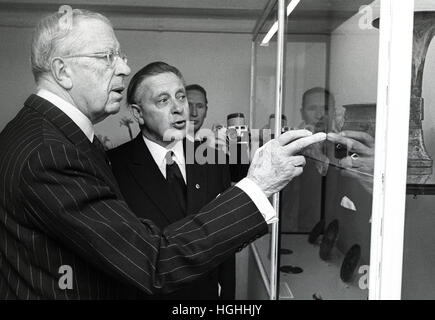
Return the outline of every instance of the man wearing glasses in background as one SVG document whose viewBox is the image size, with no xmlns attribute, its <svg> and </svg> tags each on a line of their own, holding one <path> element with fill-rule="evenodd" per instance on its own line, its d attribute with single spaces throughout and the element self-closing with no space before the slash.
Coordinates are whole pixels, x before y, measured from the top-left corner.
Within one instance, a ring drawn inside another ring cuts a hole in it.
<svg viewBox="0 0 435 320">
<path fill-rule="evenodd" d="M 325 134 L 311 135 L 304 130 L 289 133 L 265 146 L 254 158 L 248 178 L 219 196 L 200 210 L 199 214 L 185 218 L 161 230 L 149 221 L 139 220 L 124 201 L 100 142 L 95 138 L 93 125 L 119 111 L 125 77 L 131 73 L 109 20 L 100 14 L 82 10 L 71 10 L 65 14 L 55 13 L 41 20 L 35 29 L 31 53 L 32 70 L 37 84 L 37 94 L 31 95 L 17 115 L 0 134 L 0 299 L 110 299 L 135 297 L 138 290 L 149 294 L 166 293 L 179 289 L 214 268 L 237 250 L 267 232 L 267 224 L 276 218 L 265 198 L 278 191 L 290 180 L 302 172 L 305 161 L 302 156 L 292 156 L 309 144 L 325 139 Z M 63 273 L 68 273 L 70 277 L 64 278 Z"/>
</svg>

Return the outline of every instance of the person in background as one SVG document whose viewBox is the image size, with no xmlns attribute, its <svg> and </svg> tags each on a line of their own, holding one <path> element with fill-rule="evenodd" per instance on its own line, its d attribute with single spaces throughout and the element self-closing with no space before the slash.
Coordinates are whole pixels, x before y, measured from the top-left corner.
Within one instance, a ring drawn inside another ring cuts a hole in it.
<svg viewBox="0 0 435 320">
<path fill-rule="evenodd" d="M 189 106 L 189 120 L 192 122 L 194 130 L 194 139 L 202 143 L 206 143 L 208 147 L 214 148 L 220 152 L 228 153 L 227 146 L 226 136 L 218 133 L 220 132 L 215 127 L 216 123 L 211 129 L 206 128 L 202 128 L 206 117 L 207 116 L 208 106 L 207 92 L 203 87 L 198 84 L 190 84 L 185 87 Z"/>
<path fill-rule="evenodd" d="M 306 129 L 314 133 L 317 132 L 331 132 L 336 130 L 335 127 L 334 115 L 335 111 L 335 99 L 333 94 L 328 90 L 322 87 L 315 87 L 304 91 L 302 98 L 302 106 L 300 110 L 302 121 L 297 128 Z M 315 160 L 315 165 L 318 171 L 322 176 L 326 176 L 330 161 L 329 155 L 328 144 L 320 143 L 312 146 L 304 151 L 305 156 Z"/>
<path fill-rule="evenodd" d="M 302 121 L 298 126 L 298 128 L 303 128 L 315 132 L 323 132 L 330 131 L 332 122 L 328 120 L 333 118 L 331 115 L 335 109 L 335 101 L 334 97 L 327 89 L 320 87 L 315 87 L 303 92 L 302 105 L 300 110 Z"/>
<path fill-rule="evenodd" d="M 332 144 L 322 143 L 318 143 L 306 148 L 303 153 L 306 158 L 307 162 L 303 175 L 299 176 L 286 186 L 281 192 L 282 228 L 287 232 L 297 232 L 310 230 L 318 221 L 322 206 L 321 204 L 324 200 L 322 195 L 323 189 L 326 184 L 326 177 L 330 168 L 330 160 Z M 314 87 L 305 91 L 302 96 L 302 104 L 300 110 L 302 120 L 297 128 L 306 129 L 312 132 L 329 132 L 333 129 L 332 115 L 335 109 L 335 100 L 333 94 L 328 90 L 322 87 Z M 307 198 L 307 193 L 311 193 L 311 197 Z"/>
<path fill-rule="evenodd" d="M 195 135 L 202 126 L 207 115 L 208 105 L 207 94 L 205 89 L 201 86 L 197 84 L 192 84 L 185 87 L 189 108 L 190 121 L 193 122 L 194 128 Z"/>
<path fill-rule="evenodd" d="M 229 155 L 229 142 L 227 136 L 227 131 L 220 130 L 215 126 L 223 126 L 215 124 L 213 129 L 201 128 L 206 117 L 208 108 L 208 103 L 206 90 L 201 86 L 197 84 L 192 84 L 185 87 L 189 104 L 190 120 L 194 126 L 194 136 L 195 140 L 205 144 L 210 148 L 215 149 L 217 154 L 215 155 L 216 163 L 218 162 L 222 166 L 228 164 L 227 167 L 230 173 L 231 181 L 235 183 L 239 181 L 247 175 L 249 164 L 241 164 L 239 160 L 235 161 L 235 159 L 239 159 L 241 156 L 231 158 Z M 242 153 L 242 148 L 232 148 L 234 152 Z M 226 163 L 222 163 L 222 161 L 218 161 L 218 159 L 226 159 Z M 226 157 L 218 154 L 226 153 Z"/>
</svg>

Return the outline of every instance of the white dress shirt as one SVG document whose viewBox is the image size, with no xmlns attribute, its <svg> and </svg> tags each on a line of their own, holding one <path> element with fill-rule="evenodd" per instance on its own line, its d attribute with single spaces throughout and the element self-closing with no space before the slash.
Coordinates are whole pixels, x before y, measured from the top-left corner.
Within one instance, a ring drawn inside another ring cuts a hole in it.
<svg viewBox="0 0 435 320">
<path fill-rule="evenodd" d="M 45 89 L 41 89 L 37 91 L 37 95 L 53 104 L 67 115 L 84 133 L 91 142 L 93 142 L 94 134 L 94 130 L 93 125 L 89 118 L 81 112 L 78 108 L 61 98 L 55 94 Z"/>
<path fill-rule="evenodd" d="M 182 175 L 185 183 L 187 184 L 186 172 L 184 151 L 183 144 L 181 140 L 178 141 L 173 145 L 169 148 L 166 148 L 154 142 L 143 136 L 144 141 L 150 152 L 155 162 L 159 168 L 162 174 L 166 178 L 166 154 L 171 150 L 174 154 L 174 160 L 178 165 Z"/>
</svg>

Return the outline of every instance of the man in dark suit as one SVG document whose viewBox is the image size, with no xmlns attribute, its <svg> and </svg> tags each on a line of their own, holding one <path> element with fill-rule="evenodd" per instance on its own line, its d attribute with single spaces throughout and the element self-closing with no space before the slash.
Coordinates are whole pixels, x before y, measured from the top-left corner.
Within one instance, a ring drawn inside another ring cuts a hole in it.
<svg viewBox="0 0 435 320">
<path fill-rule="evenodd" d="M 230 186 L 230 173 L 227 163 L 214 163 L 220 159 L 225 160 L 225 154 L 215 156 L 215 149 L 200 146 L 198 141 L 194 146 L 193 136 L 185 139 L 186 127 L 174 123 L 183 121 L 188 124 L 189 112 L 182 74 L 178 69 L 163 62 L 154 62 L 144 67 L 133 76 L 128 89 L 127 100 L 142 131 L 135 139 L 109 152 L 113 171 L 127 204 L 139 217 L 151 220 L 161 229 L 188 215 L 196 214 L 206 204 Z M 217 268 L 189 286 L 173 294 L 158 298 L 181 299 L 235 299 L 235 260 L 233 256 Z M 172 191 L 166 170 L 165 155 L 173 150 L 182 178 L 183 205 L 180 205 L 176 193 Z M 163 105 L 154 102 L 156 97 L 164 97 L 168 102 Z M 179 135 L 178 138 L 185 138 L 173 141 L 164 139 L 165 133 L 169 136 Z M 213 163 L 203 163 L 207 158 L 207 153 L 213 154 Z M 186 159 L 192 159 L 191 163 L 186 163 Z M 186 151 L 190 154 L 186 158 Z"/>
<path fill-rule="evenodd" d="M 284 135 L 255 155 L 252 168 L 246 182 L 229 189 L 200 210 L 197 215 L 184 218 L 162 230 L 149 221 L 139 219 L 127 206 L 116 182 L 99 141 L 94 136 L 93 125 L 109 115 L 119 111 L 125 77 L 131 72 L 110 23 L 104 16 L 83 10 L 67 10 L 65 14 L 58 13 L 48 16 L 38 23 L 34 35 L 31 54 L 32 68 L 38 89 L 37 94 L 31 95 L 17 115 L 0 134 L 0 299 L 77 299 L 128 298 L 134 296 L 138 290 L 148 294 L 165 293 L 179 289 L 213 269 L 241 247 L 267 231 L 267 223 L 275 217 L 256 198 L 278 192 L 293 176 L 302 173 L 303 157 L 293 155 L 309 144 L 325 136 L 310 136 L 304 131 Z"/>
</svg>

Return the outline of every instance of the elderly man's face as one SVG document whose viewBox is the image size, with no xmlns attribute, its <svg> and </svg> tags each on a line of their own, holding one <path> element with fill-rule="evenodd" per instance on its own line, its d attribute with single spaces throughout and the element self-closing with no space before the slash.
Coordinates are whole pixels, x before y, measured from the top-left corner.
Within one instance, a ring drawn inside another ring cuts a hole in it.
<svg viewBox="0 0 435 320">
<path fill-rule="evenodd" d="M 194 132 L 198 131 L 202 126 L 207 114 L 207 106 L 206 99 L 203 93 L 197 90 L 187 90 L 187 96 L 189 107 L 190 117 L 190 121 L 192 121 L 194 125 Z"/>
<path fill-rule="evenodd" d="M 325 127 L 327 123 L 327 114 L 325 117 L 325 111 L 329 106 L 329 101 L 327 101 L 327 97 L 324 93 L 318 92 L 320 93 L 315 93 L 309 94 L 306 98 L 305 103 L 301 110 L 301 115 L 303 120 L 305 121 L 306 125 L 314 127 L 316 126 Z"/>
<path fill-rule="evenodd" d="M 132 105 L 133 111 L 142 129 L 144 136 L 162 146 L 166 146 L 171 143 L 171 139 L 180 140 L 185 137 L 186 122 L 188 121 L 188 105 L 184 85 L 181 79 L 175 73 L 167 72 L 145 78 L 138 87 L 136 95 L 138 101 L 138 105 Z"/>
<path fill-rule="evenodd" d="M 72 71 L 71 77 L 73 85 L 70 94 L 76 105 L 93 123 L 97 123 L 111 114 L 115 114 L 119 111 L 122 98 L 122 92 L 125 88 L 124 79 L 131 71 L 127 64 L 121 58 L 115 58 L 113 65 L 108 66 L 106 58 L 84 57 L 76 58 L 69 64 Z M 78 24 L 77 34 L 80 34 L 81 51 L 72 53 L 73 54 L 85 54 L 102 52 L 106 52 L 112 50 L 119 50 L 120 45 L 111 26 L 102 21 L 94 19 L 81 19 Z"/>
</svg>

